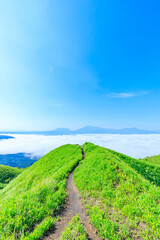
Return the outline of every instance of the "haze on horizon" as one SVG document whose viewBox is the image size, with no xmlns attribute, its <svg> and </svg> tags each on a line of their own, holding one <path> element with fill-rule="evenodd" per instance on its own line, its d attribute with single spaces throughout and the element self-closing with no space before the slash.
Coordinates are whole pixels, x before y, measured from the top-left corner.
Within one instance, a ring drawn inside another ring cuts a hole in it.
<svg viewBox="0 0 160 240">
<path fill-rule="evenodd" d="M 63 127 L 74 129 L 89 125 L 117 129 L 131 127 L 150 130 L 160 130 L 160 115 L 159 107 L 160 97 L 160 27 L 160 17 L 159 13 L 160 2 L 156 0 L 129 1 L 125 0 L 120 1 L 116 0 L 111 1 L 85 0 L 80 1 L 66 0 L 53 1 L 49 0 L 22 1 L 18 0 L 1 0 L 0 5 L 0 82 L 0 109 L 1 113 L 0 124 L 0 130 L 48 130 Z"/>
<path fill-rule="evenodd" d="M 135 158 L 143 158 L 147 156 L 160 155 L 159 145 L 160 147 L 160 134 L 152 134 L 146 135 L 148 134 L 133 135 L 97 134 L 83 134 L 73 135 L 53 136 L 33 135 L 17 134 L 13 134 L 14 139 L 2 140 L 0 142 L 0 154 L 13 154 L 22 153 L 31 154 L 31 156 L 41 157 L 43 156 L 57 147 L 66 144 L 78 144 L 82 145 L 86 142 L 91 142 L 97 145 L 114 150 Z"/>
</svg>

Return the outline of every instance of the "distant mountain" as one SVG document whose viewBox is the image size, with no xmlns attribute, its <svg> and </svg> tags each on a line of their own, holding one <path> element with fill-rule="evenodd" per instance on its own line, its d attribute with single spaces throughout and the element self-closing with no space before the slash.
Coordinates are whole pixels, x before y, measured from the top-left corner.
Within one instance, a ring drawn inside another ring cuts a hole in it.
<svg viewBox="0 0 160 240">
<path fill-rule="evenodd" d="M 74 134 L 100 134 L 111 133 L 115 130 L 111 129 L 98 127 L 91 126 L 87 126 L 82 128 L 81 128 L 72 132 L 76 133 Z"/>
<path fill-rule="evenodd" d="M 13 138 L 15 137 L 4 135 L 0 135 L 0 140 Z"/>
<path fill-rule="evenodd" d="M 134 128 L 126 128 L 118 130 L 114 129 L 103 128 L 97 127 L 87 126 L 78 130 L 75 130 L 74 133 L 79 134 L 152 134 L 157 132 L 154 132 L 146 130 L 142 130 Z"/>
<path fill-rule="evenodd" d="M 2 134 L 37 134 L 49 136 L 60 135 L 68 135 L 85 134 L 156 134 L 160 133 L 160 131 L 155 131 L 143 130 L 135 128 L 114 129 L 113 129 L 91 126 L 87 126 L 77 130 L 73 130 L 73 131 L 67 128 L 58 128 L 54 130 L 46 131 L 30 131 L 12 132 L 0 132 Z"/>
<path fill-rule="evenodd" d="M 54 130 L 41 132 L 42 133 L 45 135 L 72 135 L 73 133 L 73 131 L 67 128 L 58 128 Z"/>
<path fill-rule="evenodd" d="M 143 130 L 135 128 L 123 128 L 125 129 L 118 130 L 116 131 L 120 134 L 154 134 L 159 132 L 157 132 L 147 130 Z"/>
</svg>

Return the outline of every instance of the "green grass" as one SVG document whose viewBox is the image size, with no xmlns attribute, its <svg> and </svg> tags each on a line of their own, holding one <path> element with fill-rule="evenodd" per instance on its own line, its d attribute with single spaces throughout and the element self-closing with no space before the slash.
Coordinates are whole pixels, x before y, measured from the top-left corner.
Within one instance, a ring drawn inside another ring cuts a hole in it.
<svg viewBox="0 0 160 240">
<path fill-rule="evenodd" d="M 2 189 L 8 184 L 1 183 L 0 184 L 0 189 Z"/>
<path fill-rule="evenodd" d="M 80 163 L 79 167 L 75 170 L 74 177 L 74 181 L 82 196 L 90 221 L 97 229 L 98 233 L 102 239 L 118 240 L 119 239 L 160 239 L 160 188 L 152 184 L 146 180 L 123 161 L 117 154 L 112 151 L 96 146 L 90 143 L 87 143 L 83 146 L 86 156 L 85 160 Z"/>
<path fill-rule="evenodd" d="M 21 238 L 25 240 L 36 240 L 40 238 L 40 237 L 44 235 L 44 233 L 50 229 L 54 224 L 54 222 L 57 220 L 51 217 L 46 217 L 41 223 L 37 225 L 32 233 L 27 237 L 22 236 Z"/>
<path fill-rule="evenodd" d="M 148 163 L 155 164 L 160 166 L 160 155 L 155 155 L 157 156 L 147 157 L 143 159 L 139 159 L 145 161 Z"/>
<path fill-rule="evenodd" d="M 1 189 L 13 179 L 19 175 L 19 174 L 23 172 L 23 170 L 18 168 L 9 167 L 9 166 L 0 165 L 0 189 Z"/>
<path fill-rule="evenodd" d="M 153 239 L 157 240 L 160 239 L 160 188 L 156 186 L 159 185 L 159 178 L 160 174 L 158 165 L 152 164 L 144 160 L 137 160 L 114 151 L 96 146 L 90 143 L 83 144 L 86 157 L 82 162 L 82 152 L 79 146 L 69 144 L 56 149 L 39 160 L 21 173 L 19 169 L 0 166 L 0 189 L 0 207 L 0 240 L 13 240 L 17 239 L 26 240 L 37 240 L 42 237 L 44 233 L 52 227 L 56 220 L 59 213 L 62 208 L 66 198 L 66 178 L 78 162 L 81 162 L 75 171 L 74 176 L 74 181 L 82 196 L 90 222 L 94 225 L 102 239 L 116 240 L 143 239 Z M 86 233 L 78 215 L 72 219 L 69 225 L 62 234 L 60 240 L 68 239 L 87 240 Z M 10 176 L 15 170 L 15 175 Z"/>
<path fill-rule="evenodd" d="M 38 232 L 35 239 L 38 239 L 39 233 L 44 232 L 45 227 L 47 230 L 46 224 L 45 224 L 49 216 L 49 222 L 51 218 L 57 215 L 62 207 L 66 197 L 66 178 L 70 172 L 74 167 L 82 158 L 81 147 L 69 144 L 56 149 L 45 156 L 39 160 L 30 167 L 23 172 L 16 178 L 11 181 L 5 188 L 0 191 L 0 233 L 1 239 L 22 239 L 32 236 L 35 231 Z"/>
<path fill-rule="evenodd" d="M 160 166 L 153 164 L 153 163 L 142 160 L 135 159 L 120 153 L 108 149 L 109 152 L 115 157 L 117 157 L 117 160 L 124 161 L 126 163 L 140 174 L 146 179 L 150 181 L 152 183 L 158 186 L 160 186 Z"/>
<path fill-rule="evenodd" d="M 75 216 L 69 224 L 69 226 L 65 229 L 60 238 L 60 240 L 87 240 L 87 236 L 86 231 L 85 231 L 80 219 L 79 215 L 78 215 L 76 216 Z"/>
</svg>

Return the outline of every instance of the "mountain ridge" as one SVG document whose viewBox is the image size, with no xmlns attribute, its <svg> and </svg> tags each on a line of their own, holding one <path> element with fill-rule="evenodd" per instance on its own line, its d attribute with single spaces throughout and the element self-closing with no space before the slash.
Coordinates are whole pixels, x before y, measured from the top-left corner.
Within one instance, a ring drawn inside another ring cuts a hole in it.
<svg viewBox="0 0 160 240">
<path fill-rule="evenodd" d="M 93 126 L 86 126 L 76 130 L 71 130 L 68 128 L 59 128 L 51 130 L 45 131 L 0 131 L 0 134 L 34 134 L 51 136 L 61 135 L 68 135 L 85 134 L 128 134 L 159 134 L 160 132 L 160 131 L 154 131 L 138 129 L 133 127 L 134 128 L 129 128 L 115 129 L 105 128 Z"/>
</svg>

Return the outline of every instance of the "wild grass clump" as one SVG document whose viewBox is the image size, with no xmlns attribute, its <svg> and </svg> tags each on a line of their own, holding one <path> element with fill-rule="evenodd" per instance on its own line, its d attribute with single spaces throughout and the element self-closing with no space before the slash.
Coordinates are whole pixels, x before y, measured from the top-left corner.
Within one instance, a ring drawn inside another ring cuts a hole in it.
<svg viewBox="0 0 160 240">
<path fill-rule="evenodd" d="M 102 239 L 118 240 L 119 239 L 160 239 L 160 188 L 152 184 L 146 180 L 129 166 L 124 161 L 117 159 L 117 154 L 105 149 L 89 143 L 83 145 L 86 156 L 85 160 L 80 163 L 74 174 L 74 181 L 82 196 L 90 220 L 97 230 Z"/>
<path fill-rule="evenodd" d="M 3 236 L 4 239 L 21 239 L 23 235 L 23 237 L 29 236 L 40 223 L 48 217 L 52 217 L 57 215 L 63 206 L 66 196 L 66 179 L 69 173 L 74 167 L 82 158 L 81 147 L 69 144 L 56 149 L 45 156 L 36 162 L 8 184 L 4 189 L 0 191 L 0 236 Z M 41 224 L 42 228 L 45 225 Z"/>
<path fill-rule="evenodd" d="M 28 240 L 38 240 L 42 235 L 43 237 L 44 233 L 48 231 L 53 225 L 56 220 L 57 219 L 55 219 L 51 217 L 46 217 L 41 223 L 37 225 L 32 233 L 27 237 L 21 237 L 21 239 Z"/>
<path fill-rule="evenodd" d="M 86 231 L 85 231 L 80 219 L 79 215 L 78 215 L 74 217 L 73 218 L 71 222 L 70 222 L 68 227 L 65 229 L 60 238 L 60 240 L 87 240 L 87 236 Z"/>
</svg>

